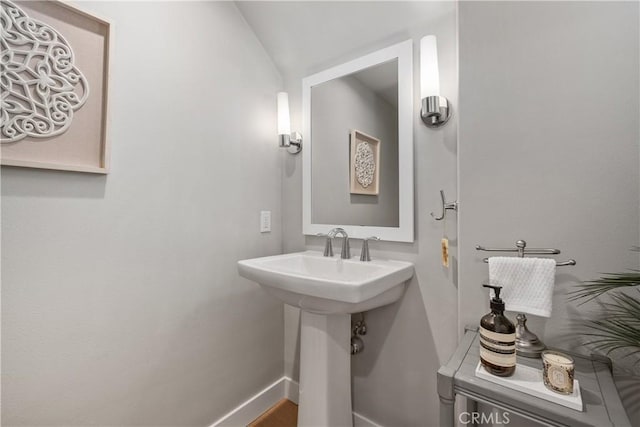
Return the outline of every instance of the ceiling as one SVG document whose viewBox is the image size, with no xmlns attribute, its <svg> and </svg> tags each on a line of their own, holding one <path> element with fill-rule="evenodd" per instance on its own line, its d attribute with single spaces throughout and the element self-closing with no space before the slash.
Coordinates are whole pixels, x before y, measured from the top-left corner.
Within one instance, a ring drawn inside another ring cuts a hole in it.
<svg viewBox="0 0 640 427">
<path fill-rule="evenodd" d="M 236 1 L 237 6 L 284 77 L 298 77 L 308 75 L 361 55 L 365 52 L 378 49 L 386 44 L 393 44 L 424 33 L 437 23 L 442 21 L 444 16 L 455 13 L 456 3 L 451 1 L 387 2 L 369 1 L 351 2 L 325 1 L 321 2 L 311 1 L 286 1 L 282 2 L 260 1 Z"/>
<path fill-rule="evenodd" d="M 397 110 L 398 106 L 398 59 L 377 65 L 358 71 L 352 75 L 357 79 L 366 87 L 390 104 Z"/>
</svg>

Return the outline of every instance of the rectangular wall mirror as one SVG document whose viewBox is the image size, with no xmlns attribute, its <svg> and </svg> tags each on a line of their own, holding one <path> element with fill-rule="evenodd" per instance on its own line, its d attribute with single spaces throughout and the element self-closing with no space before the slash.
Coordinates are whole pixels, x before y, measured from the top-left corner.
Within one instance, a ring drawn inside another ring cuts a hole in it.
<svg viewBox="0 0 640 427">
<path fill-rule="evenodd" d="M 324 233 L 335 227 L 343 227 L 351 237 L 362 238 L 374 236 L 391 241 L 414 242 L 413 193 L 413 80 L 412 41 L 408 40 L 307 77 L 303 79 L 303 112 L 305 143 L 303 154 L 303 233 L 309 235 Z"/>
</svg>

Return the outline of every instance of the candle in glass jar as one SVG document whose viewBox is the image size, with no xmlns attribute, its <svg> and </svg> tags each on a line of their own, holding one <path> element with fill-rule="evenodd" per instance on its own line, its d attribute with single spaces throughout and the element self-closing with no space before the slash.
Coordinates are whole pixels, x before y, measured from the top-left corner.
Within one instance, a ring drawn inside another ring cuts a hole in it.
<svg viewBox="0 0 640 427">
<path fill-rule="evenodd" d="M 542 352 L 543 368 L 543 381 L 546 387 L 555 392 L 563 394 L 573 394 L 573 388 L 575 368 L 573 359 L 569 356 L 559 352 L 547 350 Z"/>
</svg>

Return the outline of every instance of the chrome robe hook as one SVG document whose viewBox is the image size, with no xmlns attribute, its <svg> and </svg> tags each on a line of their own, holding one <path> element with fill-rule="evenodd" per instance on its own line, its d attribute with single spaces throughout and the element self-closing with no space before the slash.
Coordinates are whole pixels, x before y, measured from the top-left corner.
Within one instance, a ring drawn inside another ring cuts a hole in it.
<svg viewBox="0 0 640 427">
<path fill-rule="evenodd" d="M 442 220 L 445 218 L 446 210 L 452 210 L 457 211 L 458 209 L 458 202 L 456 201 L 450 202 L 446 202 L 445 199 L 445 195 L 443 190 L 440 190 L 440 193 L 442 205 L 442 212 L 440 216 L 435 216 L 433 212 L 429 214 L 436 220 Z"/>
</svg>

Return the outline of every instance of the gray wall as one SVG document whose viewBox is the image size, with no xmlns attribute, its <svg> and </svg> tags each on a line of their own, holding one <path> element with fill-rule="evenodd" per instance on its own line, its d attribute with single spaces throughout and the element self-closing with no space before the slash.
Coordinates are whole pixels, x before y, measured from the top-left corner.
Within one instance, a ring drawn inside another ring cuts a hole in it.
<svg viewBox="0 0 640 427">
<path fill-rule="evenodd" d="M 552 317 L 547 320 L 530 316 L 529 326 L 549 345 L 584 352 L 590 351 L 579 346 L 581 337 L 576 332 L 576 322 L 588 316 L 591 307 L 568 303 L 566 294 L 580 282 L 598 277 L 603 272 L 615 272 L 638 267 L 638 255 L 628 249 L 639 244 L 639 35 L 638 2 L 462 2 L 459 7 L 460 86 L 459 127 L 459 184 L 460 188 L 459 237 L 460 241 L 459 324 L 475 324 L 480 316 L 488 310 L 487 293 L 480 286 L 488 277 L 487 265 L 480 261 L 485 254 L 475 252 L 474 245 L 511 246 L 518 239 L 524 239 L 533 247 L 556 247 L 562 250 L 559 260 L 576 259 L 577 266 L 558 268 Z M 634 398 L 637 411 L 637 384 Z"/>
<path fill-rule="evenodd" d="M 564 252 L 558 259 L 575 258 L 579 265 L 559 270 L 553 318 L 548 323 L 534 318 L 529 323 L 548 343 L 574 347 L 569 319 L 582 317 L 584 309 L 566 303 L 564 292 L 580 281 L 597 276 L 598 272 L 637 267 L 639 258 L 627 249 L 639 241 L 638 106 L 638 4 L 628 3 L 585 3 L 461 2 L 458 23 L 451 4 L 451 13 L 429 10 L 428 3 L 398 3 L 392 4 L 344 4 L 328 6 L 295 4 L 272 6 L 244 2 L 240 7 L 281 70 L 292 97 L 293 126 L 300 128 L 299 92 L 300 78 L 410 36 L 415 39 L 414 54 L 418 58 L 418 39 L 424 34 L 438 35 L 443 94 L 451 99 L 455 114 L 448 126 L 435 132 L 416 122 L 414 132 L 416 172 L 416 242 L 412 245 L 381 242 L 372 247 L 373 254 L 415 261 L 417 272 L 401 302 L 367 313 L 370 333 L 365 337 L 367 351 L 353 359 L 354 409 L 383 425 L 437 425 L 435 371 L 449 357 L 465 324 L 475 324 L 488 309 L 487 296 L 479 286 L 487 277 L 487 268 L 474 248 L 476 244 L 507 246 L 523 237 L 532 246 L 557 246 Z M 301 235 L 301 159 L 286 156 L 283 180 L 284 251 L 321 248 L 321 242 Z M 459 243 L 456 239 L 456 215 L 449 216 L 447 227 L 455 259 L 460 246 L 460 273 L 439 266 L 439 245 L 443 224 L 432 221 L 427 212 L 437 209 L 437 191 L 442 187 L 451 199 L 456 199 L 457 169 L 460 173 Z M 298 311 L 285 306 L 285 373 L 297 378 L 297 356 Z M 293 18 L 301 19 L 302 32 L 291 42 L 274 27 Z M 339 32 L 358 15 L 376 31 Z M 456 23 L 460 29 L 460 103 L 457 99 Z M 320 37 L 316 22 L 326 23 L 328 30 Z M 460 117 L 460 139 L 456 145 L 456 122 Z M 415 114 L 418 118 L 417 74 Z"/>
<path fill-rule="evenodd" d="M 2 316 L 3 424 L 207 425 L 281 375 L 284 346 L 285 374 L 298 378 L 298 311 L 286 306 L 283 340 L 282 305 L 236 274 L 236 259 L 321 247 L 322 241 L 301 235 L 301 157 L 274 150 L 275 120 L 274 93 L 281 88 L 280 78 L 260 44 L 280 66 L 291 98 L 293 129 L 301 129 L 301 77 L 411 37 L 417 59 L 422 35 L 438 35 L 442 92 L 454 105 L 454 118 L 445 128 L 430 131 L 418 119 L 418 60 L 415 64 L 414 118 L 416 241 L 412 244 L 373 242 L 371 255 L 414 261 L 417 272 L 400 302 L 367 313 L 366 352 L 353 358 L 354 410 L 385 426 L 437 425 L 436 369 L 450 356 L 464 323 L 475 323 L 488 308 L 479 285 L 488 275 L 474 244 L 505 246 L 522 237 L 533 246 L 556 246 L 579 264 L 560 271 L 552 320 L 533 319 L 531 325 L 548 343 L 574 346 L 567 320 L 584 317 L 584 309 L 566 303 L 564 292 L 582 279 L 638 266 L 638 257 L 626 249 L 639 243 L 638 104 L 638 5 L 634 3 L 460 3 L 460 103 L 457 86 L 456 4 L 444 2 L 314 3 L 238 3 L 260 43 L 231 3 L 82 3 L 116 23 L 112 77 L 112 174 L 103 176 L 9 168 L 2 169 Z M 438 209 L 438 189 L 455 199 L 459 169 L 461 211 L 446 221 L 454 261 L 450 270 L 441 268 L 439 246 L 444 223 L 433 221 L 427 212 Z M 273 211 L 273 233 L 258 234 L 258 210 Z M 456 218 L 460 225 L 460 273 L 457 269 Z M 298 22 L 292 37 L 290 22 Z"/>
<path fill-rule="evenodd" d="M 312 223 L 398 227 L 399 221 L 398 188 L 398 110 L 352 75 L 318 85 L 313 87 L 311 93 L 311 118 L 313 139 L 312 162 Z M 363 132 L 380 140 L 379 183 L 379 195 L 350 194 L 350 143 L 349 135 L 352 130 Z"/>
<path fill-rule="evenodd" d="M 455 261 L 451 269 L 443 269 L 440 263 L 440 240 L 443 234 L 443 222 L 434 221 L 428 213 L 439 209 L 439 189 L 443 188 L 452 199 L 456 193 L 456 112 L 447 127 L 436 130 L 427 129 L 419 119 L 419 40 L 423 35 L 436 34 L 438 39 L 442 93 L 457 105 L 456 5 L 452 2 L 387 2 L 249 3 L 241 2 L 239 7 L 281 69 L 290 98 L 293 129 L 301 129 L 301 78 L 409 38 L 414 39 L 414 103 L 415 211 L 416 241 L 412 244 L 385 242 L 370 243 L 372 256 L 409 260 L 416 264 L 416 273 L 402 299 L 397 303 L 367 312 L 369 332 L 365 338 L 366 351 L 352 359 L 354 410 L 384 426 L 420 426 L 437 424 L 438 400 L 436 390 L 436 370 L 447 360 L 457 343 L 457 295 Z M 284 252 L 290 252 L 307 248 L 322 250 L 323 240 L 302 236 L 301 156 L 286 156 L 283 177 L 283 214 Z M 285 305 L 285 374 L 298 380 L 299 312 Z M 288 22 L 298 22 L 295 40 L 285 41 L 278 28 Z M 456 216 L 450 215 L 447 222 L 452 254 L 456 255 Z M 360 253 L 360 242 L 354 241 L 351 248 L 355 256 Z M 296 58 L 295 67 L 288 67 L 287 58 Z"/>
<path fill-rule="evenodd" d="M 476 301 L 488 299 L 487 292 L 479 286 L 489 273 L 481 259 L 487 255 L 473 250 L 476 244 L 488 246 L 511 246 L 521 237 L 532 247 L 556 247 L 563 251 L 558 260 L 577 259 L 576 267 L 559 267 L 552 318 L 535 326 L 551 344 L 565 345 L 570 334 L 569 321 L 585 312 L 566 301 L 565 293 L 580 281 L 597 277 L 600 272 L 618 271 L 638 267 L 638 256 L 629 248 L 639 244 L 639 78 L 638 3 L 594 2 L 513 3 L 465 2 L 460 4 L 460 110 L 459 177 L 461 210 L 459 214 L 460 236 L 460 324 L 474 323 L 489 306 Z"/>
<path fill-rule="evenodd" d="M 283 374 L 283 309 L 280 303 L 237 275 L 235 262 L 240 259 L 282 252 L 280 154 L 276 148 L 275 93 L 282 87 L 278 72 L 233 3 L 83 2 L 82 6 L 114 21 L 111 91 L 112 172 L 108 176 L 2 167 L 2 425 L 208 425 Z M 273 232 L 259 234 L 259 210 L 272 210 Z"/>
</svg>

